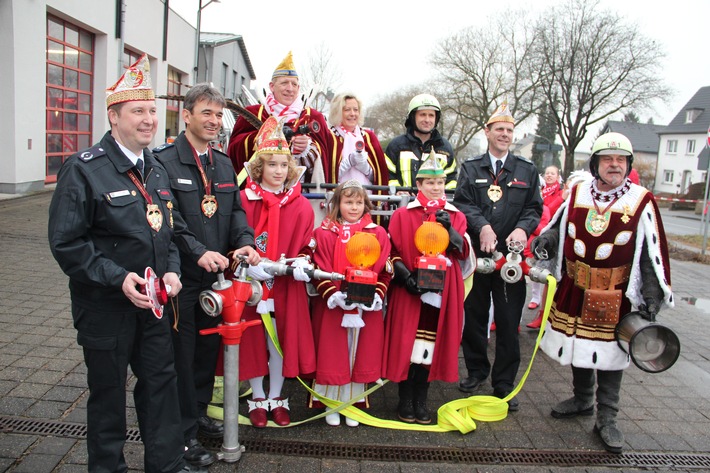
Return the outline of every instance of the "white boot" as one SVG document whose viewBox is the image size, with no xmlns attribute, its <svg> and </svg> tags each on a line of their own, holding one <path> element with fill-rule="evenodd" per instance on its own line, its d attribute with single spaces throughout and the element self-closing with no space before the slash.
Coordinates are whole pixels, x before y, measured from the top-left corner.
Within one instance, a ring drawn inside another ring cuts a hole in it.
<svg viewBox="0 0 710 473">
<path fill-rule="evenodd" d="M 326 414 L 325 419 L 327 424 L 331 426 L 339 426 L 341 422 L 340 418 L 340 414 L 338 412 L 334 413 Z M 326 412 L 328 412 L 332 410 L 331 408 L 326 408 Z"/>
</svg>

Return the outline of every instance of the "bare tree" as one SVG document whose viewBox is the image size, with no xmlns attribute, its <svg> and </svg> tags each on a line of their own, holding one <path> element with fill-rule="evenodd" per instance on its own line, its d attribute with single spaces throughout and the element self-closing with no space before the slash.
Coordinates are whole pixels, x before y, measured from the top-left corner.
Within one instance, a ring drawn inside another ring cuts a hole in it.
<svg viewBox="0 0 710 473">
<path fill-rule="evenodd" d="M 384 148 L 388 141 L 404 132 L 404 123 L 407 117 L 408 107 L 411 98 L 420 93 L 423 88 L 422 86 L 412 86 L 402 89 L 400 89 L 381 98 L 371 106 L 366 108 L 365 122 L 365 126 L 373 128 Z"/>
<path fill-rule="evenodd" d="M 335 59 L 334 54 L 326 42 L 320 42 L 316 47 L 308 56 L 307 63 L 307 67 L 302 75 L 302 92 L 311 107 L 323 112 L 327 112 L 328 105 L 329 101 L 334 97 L 334 92 L 340 88 L 342 81 L 342 70 Z"/>
<path fill-rule="evenodd" d="M 664 84 L 659 72 L 660 61 L 664 56 L 658 45 L 641 34 L 637 25 L 628 22 L 615 13 L 600 10 L 598 1 L 582 0 L 568 0 L 564 4 L 552 7 L 537 19 L 536 30 L 535 53 L 531 58 L 531 67 L 534 72 L 534 81 L 540 83 L 542 92 L 549 103 L 558 98 L 557 112 L 548 118 L 557 123 L 565 152 L 565 176 L 574 170 L 574 150 L 584 138 L 590 125 L 604 120 L 614 113 L 632 108 L 642 110 L 649 107 L 654 99 L 670 95 L 670 91 Z"/>
<path fill-rule="evenodd" d="M 442 77 L 440 86 L 442 102 L 446 104 L 444 113 L 453 119 L 449 122 L 450 140 L 456 152 L 465 148 L 475 135 L 483 129 L 487 120 L 498 105 L 507 100 L 517 122 L 523 121 L 536 112 L 537 104 L 536 86 L 529 69 L 534 33 L 528 13 L 519 11 L 498 15 L 482 29 L 473 27 L 466 28 L 442 40 L 437 46 L 431 60 L 432 65 L 438 70 Z"/>
</svg>

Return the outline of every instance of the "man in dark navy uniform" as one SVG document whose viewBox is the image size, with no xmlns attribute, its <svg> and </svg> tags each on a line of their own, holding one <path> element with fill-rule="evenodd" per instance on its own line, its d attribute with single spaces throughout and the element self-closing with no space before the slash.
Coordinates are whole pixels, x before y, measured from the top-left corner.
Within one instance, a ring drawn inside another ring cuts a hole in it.
<svg viewBox="0 0 710 473">
<path fill-rule="evenodd" d="M 505 102 L 493 113 L 484 130 L 488 141 L 488 153 L 466 160 L 460 170 L 454 205 L 467 216 L 468 231 L 477 254 L 491 254 L 496 250 L 506 255 L 508 243 L 514 241 L 524 244 L 538 225 L 542 211 L 542 198 L 540 193 L 538 172 L 533 163 L 527 159 L 509 153 L 514 131 L 514 120 Z M 490 373 L 495 396 L 505 398 L 513 389 L 520 361 L 518 329 L 526 296 L 525 277 L 514 283 L 505 282 L 498 271 L 490 274 L 477 274 L 471 291 L 464 304 L 465 320 L 462 345 L 468 376 L 459 383 L 459 390 L 472 393 L 482 385 Z M 492 369 L 487 354 L 487 330 L 491 298 L 493 303 L 496 328 L 496 342 L 495 359 Z M 517 411 L 520 405 L 514 396 L 508 402 L 510 411 Z"/>
<path fill-rule="evenodd" d="M 170 177 L 170 186 L 179 210 L 198 245 L 190 244 L 191 235 L 178 235 L 177 240 L 180 251 L 183 288 L 179 295 L 176 309 L 177 329 L 174 333 L 183 431 L 186 448 L 185 459 L 195 466 L 207 466 L 215 461 L 214 455 L 203 447 L 197 438 L 198 429 L 206 437 L 217 438 L 223 436 L 223 425 L 207 416 L 207 408 L 212 396 L 216 366 L 220 345 L 220 335 L 200 336 L 199 330 L 217 326 L 222 318 L 208 316 L 199 305 L 199 295 L 216 281 L 216 274 L 199 267 L 196 261 L 199 254 L 191 253 L 193 246 L 204 247 L 225 255 L 231 250 L 246 256 L 249 263 L 256 265 L 260 258 L 254 247 L 254 232 L 248 225 L 241 201 L 235 173 L 229 157 L 210 146 L 210 141 L 215 140 L 221 128 L 223 110 L 227 103 L 218 90 L 203 82 L 192 87 L 185 96 L 182 116 L 187 128 L 174 142 L 154 150 L 156 157 L 165 167 Z"/>
<path fill-rule="evenodd" d="M 88 470 L 92 472 L 124 472 L 128 470 L 123 451 L 126 438 L 126 383 L 129 364 L 137 379 L 134 396 L 138 420 L 145 449 L 144 466 L 146 472 L 190 471 L 183 458 L 184 446 L 181 433 L 178 394 L 170 323 L 150 296 L 139 290 L 149 282 L 143 276 L 149 266 L 169 287 L 168 296 L 176 296 L 181 289 L 179 252 L 174 242 L 174 235 L 188 231 L 175 207 L 167 172 L 146 148 L 153 139 L 157 126 L 155 99 L 150 83 L 148 58 L 144 55 L 107 92 L 107 106 L 111 130 L 93 147 L 70 157 L 61 168 L 49 212 L 48 234 L 51 251 L 62 269 L 69 277 L 73 319 L 78 342 L 83 348 L 90 394 L 87 405 L 87 428 Z M 199 263 L 204 268 L 226 268 L 229 261 L 218 253 L 194 248 L 200 254 Z"/>
</svg>

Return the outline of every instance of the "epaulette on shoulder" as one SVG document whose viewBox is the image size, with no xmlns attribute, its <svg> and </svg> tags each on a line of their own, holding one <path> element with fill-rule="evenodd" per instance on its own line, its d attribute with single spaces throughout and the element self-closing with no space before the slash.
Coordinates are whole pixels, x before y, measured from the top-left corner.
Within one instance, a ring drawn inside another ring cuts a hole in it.
<svg viewBox="0 0 710 473">
<path fill-rule="evenodd" d="M 88 162 L 98 157 L 106 155 L 106 151 L 98 144 L 84 151 L 79 153 L 78 158 L 84 162 Z"/>
<path fill-rule="evenodd" d="M 529 164 L 534 164 L 531 160 L 523 156 L 517 155 L 515 155 L 516 158 L 520 160 Z"/>
<path fill-rule="evenodd" d="M 216 148 L 212 148 L 213 153 L 218 154 L 216 155 L 227 157 L 225 158 L 229 159 L 229 156 L 221 150 L 220 150 Z"/>
<path fill-rule="evenodd" d="M 477 156 L 467 158 L 465 161 L 475 161 L 480 160 L 482 159 L 484 155 L 482 154 Z"/>
<path fill-rule="evenodd" d="M 156 147 L 152 150 L 154 154 L 155 153 L 159 153 L 174 146 L 174 143 L 165 143 L 161 145 L 157 147 Z"/>
</svg>

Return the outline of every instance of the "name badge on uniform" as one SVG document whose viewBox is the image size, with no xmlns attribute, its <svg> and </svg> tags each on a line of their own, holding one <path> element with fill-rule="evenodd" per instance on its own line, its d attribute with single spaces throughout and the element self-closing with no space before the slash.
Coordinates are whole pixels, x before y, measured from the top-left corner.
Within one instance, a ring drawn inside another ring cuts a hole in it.
<svg viewBox="0 0 710 473">
<path fill-rule="evenodd" d="M 484 178 L 482 179 L 476 179 L 475 182 L 476 184 L 483 183 L 487 183 L 488 181 L 488 179 Z"/>
<path fill-rule="evenodd" d="M 179 184 L 183 184 L 190 185 L 192 184 L 192 180 L 188 179 L 186 179 L 178 178 L 177 181 Z"/>
<path fill-rule="evenodd" d="M 109 193 L 109 197 L 111 198 L 115 198 L 119 197 L 126 196 L 130 195 L 130 192 L 127 190 L 120 190 L 122 191 L 117 191 Z"/>
</svg>

